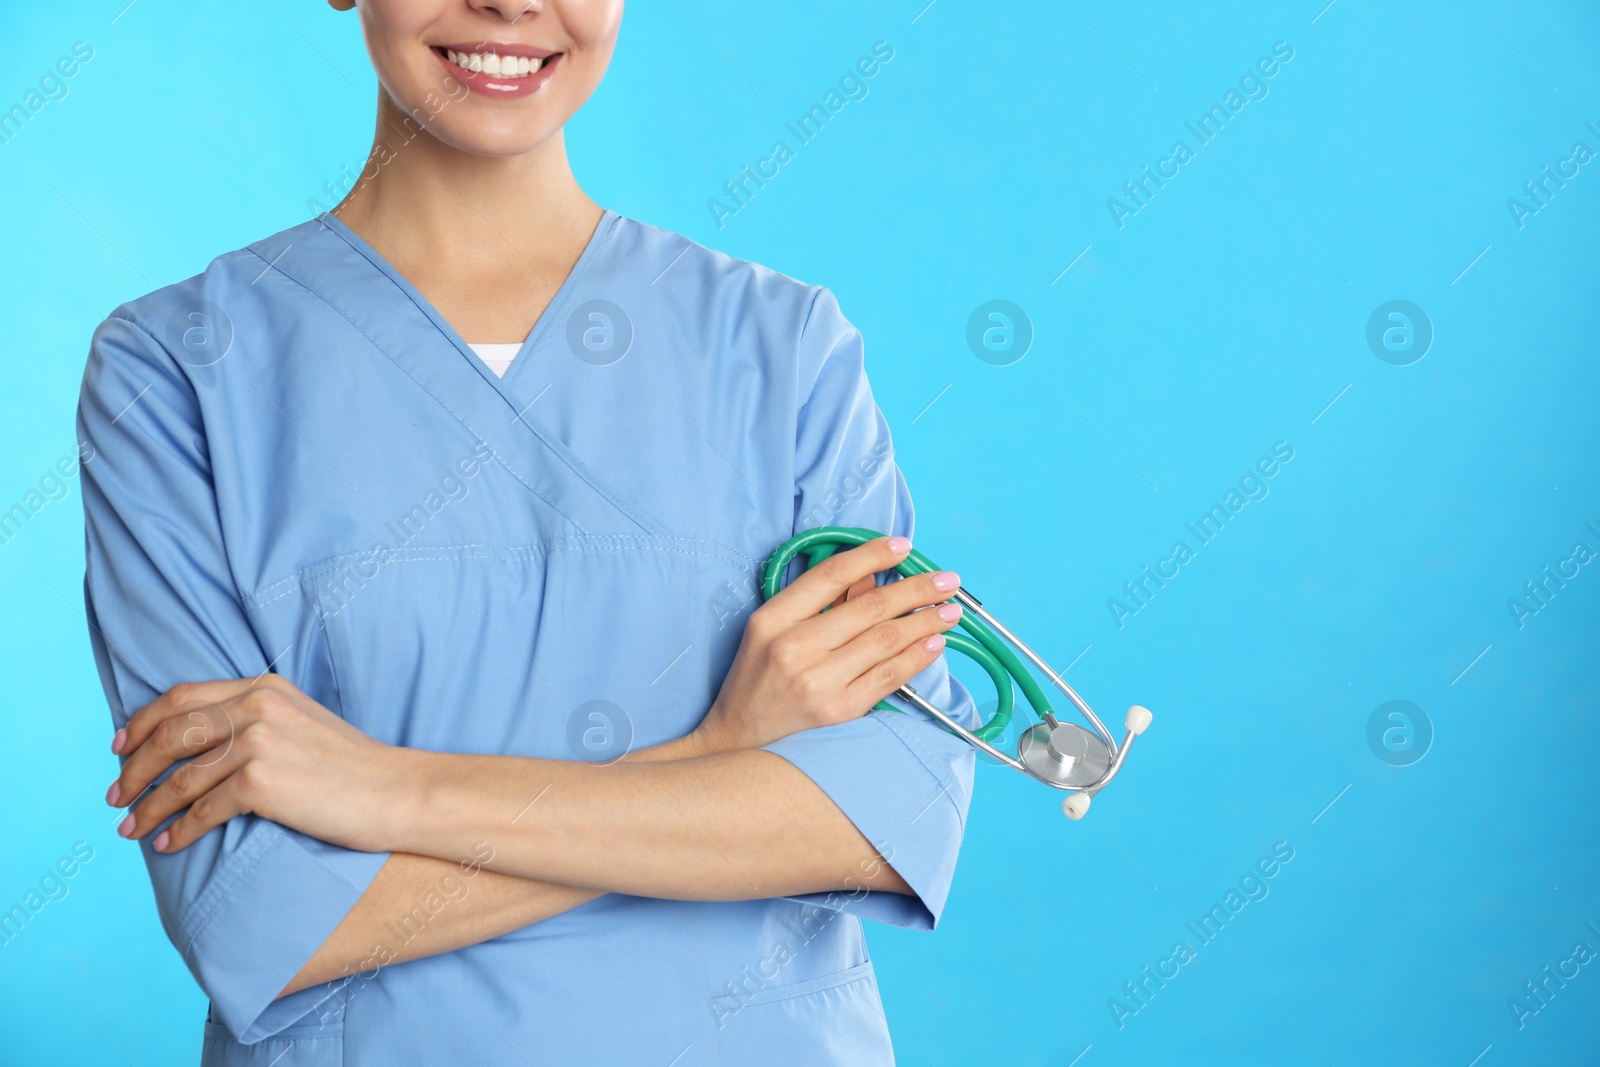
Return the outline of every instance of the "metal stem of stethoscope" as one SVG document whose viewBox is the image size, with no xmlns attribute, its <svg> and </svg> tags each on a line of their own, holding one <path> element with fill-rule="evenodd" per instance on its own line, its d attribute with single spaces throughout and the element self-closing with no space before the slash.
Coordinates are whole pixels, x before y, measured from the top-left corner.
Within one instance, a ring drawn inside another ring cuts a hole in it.
<svg viewBox="0 0 1600 1067">
<path fill-rule="evenodd" d="M 1119 752 L 1119 746 L 1102 722 L 1085 701 L 1036 653 L 1010 630 L 983 607 L 980 601 L 963 587 L 958 589 L 953 598 L 960 602 L 965 609 L 973 611 L 991 627 L 1007 640 L 1047 676 L 1052 683 L 1066 695 L 1094 728 L 1115 758 Z M 1059 725 L 1052 714 L 1046 712 L 1042 718 L 1052 727 Z"/>
<path fill-rule="evenodd" d="M 1017 759 L 1002 752 L 977 736 L 957 722 L 942 710 L 925 699 L 911 685 L 907 684 L 902 686 L 895 692 L 932 716 L 972 745 L 1012 768 L 1032 776 L 1025 766 Z"/>
</svg>

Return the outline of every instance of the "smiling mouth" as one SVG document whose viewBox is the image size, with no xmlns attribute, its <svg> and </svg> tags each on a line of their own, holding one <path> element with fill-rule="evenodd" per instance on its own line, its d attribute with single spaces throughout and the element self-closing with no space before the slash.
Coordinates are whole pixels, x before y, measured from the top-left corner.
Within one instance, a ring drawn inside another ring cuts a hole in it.
<svg viewBox="0 0 1600 1067">
<path fill-rule="evenodd" d="M 432 50 L 467 75 L 475 74 L 512 81 L 526 78 L 538 73 L 542 67 L 554 61 L 561 53 L 556 53 L 546 56 L 511 55 L 487 50 L 466 52 L 440 47 Z"/>
</svg>

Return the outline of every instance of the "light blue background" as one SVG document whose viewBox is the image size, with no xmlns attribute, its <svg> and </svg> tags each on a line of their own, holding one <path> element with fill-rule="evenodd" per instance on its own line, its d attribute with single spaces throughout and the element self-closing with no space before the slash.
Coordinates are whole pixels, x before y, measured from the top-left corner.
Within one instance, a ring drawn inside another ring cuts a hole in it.
<svg viewBox="0 0 1600 1067">
<path fill-rule="evenodd" d="M 1600 562 L 1585 567 L 1520 629 L 1506 602 L 1581 541 L 1600 552 L 1596 416 L 1600 163 L 1590 163 L 1519 230 L 1505 202 L 1582 140 L 1600 151 L 1600 15 L 1584 4 L 1303 2 L 1285 4 L 937 3 L 733 5 L 680 0 L 632 5 L 611 74 L 567 132 L 579 180 L 601 204 L 831 289 L 867 339 L 869 371 L 919 507 L 918 542 L 1059 665 L 1113 721 L 1135 700 L 1155 710 L 1155 725 L 1083 825 L 1064 821 L 1052 793 L 995 767 L 982 768 L 955 887 L 937 933 L 868 932 L 902 1064 L 1562 1064 L 1600 1057 L 1600 964 L 1588 964 L 1520 1029 L 1507 1002 L 1582 942 L 1600 952 L 1596 697 Z M 355 22 L 316 3 L 97 2 L 5 6 L 0 108 L 10 107 L 78 39 L 96 55 L 0 154 L 6 378 L 0 421 L 0 511 L 18 501 L 73 444 L 72 415 L 90 331 L 118 302 L 200 271 L 211 257 L 303 220 L 324 184 L 366 157 L 375 89 Z M 81 517 L 75 482 L 0 549 L 5 730 L 0 908 L 8 908 L 80 839 L 96 855 L 0 954 L 0 1056 L 6 1063 L 175 1064 L 197 1059 L 204 1001 L 160 931 L 143 867 L 100 800 L 116 764 L 80 609 Z M 1295 450 L 1269 487 L 1119 630 L 1106 602 L 1169 546 L 1279 440 Z M 879 39 L 895 57 L 751 202 L 718 228 L 706 201 L 769 146 Z M 1217 138 L 1119 230 L 1105 202 L 1158 158 L 1278 40 L 1295 54 Z M 1036 337 L 1020 363 L 992 367 L 966 347 L 967 316 L 991 298 L 1025 308 Z M 1366 347 L 1367 316 L 1391 298 L 1425 308 L 1436 337 L 1421 362 L 1395 368 Z M 1367 746 L 1368 716 L 1393 698 L 1419 704 L 1436 734 L 1422 761 L 1395 768 Z M 1210 945 L 1186 930 L 1281 840 L 1295 855 Z M 1118 1028 L 1108 1002 L 1181 939 L 1198 954 Z"/>
</svg>

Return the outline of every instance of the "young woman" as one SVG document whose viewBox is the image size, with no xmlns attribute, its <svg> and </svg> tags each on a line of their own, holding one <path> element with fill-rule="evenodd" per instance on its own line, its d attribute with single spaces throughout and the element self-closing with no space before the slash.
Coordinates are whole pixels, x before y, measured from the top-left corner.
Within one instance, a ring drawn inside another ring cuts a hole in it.
<svg viewBox="0 0 1600 1067">
<path fill-rule="evenodd" d="M 971 789 L 972 750 L 919 713 L 868 710 L 907 680 L 970 724 L 975 710 L 941 660 L 942 634 L 958 621 L 949 572 L 878 584 L 909 548 L 912 505 L 863 370 L 862 342 L 830 293 L 598 207 L 576 184 L 561 129 L 602 79 L 619 30 L 622 0 L 329 0 L 358 14 L 380 85 L 376 143 L 362 182 L 336 210 L 214 260 L 203 274 L 122 305 L 96 331 L 81 398 L 91 635 L 123 765 L 106 799 L 131 810 L 121 832 L 140 841 L 166 931 L 211 1001 L 202 1061 L 208 1064 L 882 1064 L 893 1055 L 859 919 L 932 929 L 950 886 Z M 755 578 L 763 557 L 795 532 L 825 523 L 871 527 L 892 534 L 833 557 L 761 605 Z"/>
</svg>

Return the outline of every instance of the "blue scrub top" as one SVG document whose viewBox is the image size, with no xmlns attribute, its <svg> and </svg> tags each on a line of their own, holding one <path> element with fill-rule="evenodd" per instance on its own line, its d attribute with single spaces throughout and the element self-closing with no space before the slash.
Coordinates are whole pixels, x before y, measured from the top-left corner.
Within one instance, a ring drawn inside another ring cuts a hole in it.
<svg viewBox="0 0 1600 1067">
<path fill-rule="evenodd" d="M 122 305 L 94 334 L 80 401 L 90 638 L 116 726 L 176 682 L 279 673 L 363 731 L 389 744 L 452 752 L 602 759 L 689 733 L 711 705 L 755 605 L 760 562 L 794 532 L 831 523 L 912 535 L 913 506 L 864 371 L 862 340 L 829 292 L 609 211 L 503 379 L 495 376 L 408 282 L 347 226 L 327 214 L 214 260 L 203 274 Z M 273 1000 L 366 889 L 388 855 L 344 850 L 251 815 L 236 818 L 174 856 L 141 845 L 165 930 L 212 1003 L 204 1034 L 204 1064 L 384 1065 L 426 1063 L 870 1065 L 894 1060 L 860 919 L 932 930 L 949 891 L 971 792 L 973 751 L 910 708 L 793 735 L 768 746 L 811 777 L 891 862 L 917 895 L 841 892 L 743 902 L 675 902 L 615 894 L 483 944 L 412 963 L 381 965 L 433 915 L 470 897 L 471 878 L 453 879 L 391 925 L 362 974 Z M 913 683 L 969 725 L 977 718 L 971 698 L 940 660 Z"/>
</svg>

